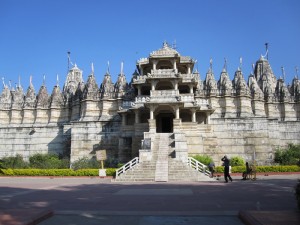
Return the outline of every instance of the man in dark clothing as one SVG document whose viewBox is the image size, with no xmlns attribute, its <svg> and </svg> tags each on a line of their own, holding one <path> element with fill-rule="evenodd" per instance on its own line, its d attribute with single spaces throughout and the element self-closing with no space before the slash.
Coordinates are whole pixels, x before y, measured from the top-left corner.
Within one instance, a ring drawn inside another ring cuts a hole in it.
<svg viewBox="0 0 300 225">
<path fill-rule="evenodd" d="M 232 179 L 229 173 L 230 161 L 227 157 L 226 154 L 221 160 L 223 161 L 224 169 L 224 177 L 226 184 L 228 181 L 228 177 L 232 183 Z"/>
</svg>

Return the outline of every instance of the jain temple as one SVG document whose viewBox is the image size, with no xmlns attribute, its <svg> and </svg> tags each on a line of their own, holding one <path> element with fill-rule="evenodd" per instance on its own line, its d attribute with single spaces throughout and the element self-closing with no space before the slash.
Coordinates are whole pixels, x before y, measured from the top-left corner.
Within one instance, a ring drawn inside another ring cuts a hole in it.
<svg viewBox="0 0 300 225">
<path fill-rule="evenodd" d="M 143 171 L 149 170 L 149 179 L 173 180 L 180 169 L 183 178 L 188 176 L 184 169 L 191 155 L 210 155 L 218 166 L 221 162 L 220 158 L 226 154 L 230 157 L 239 156 L 248 161 L 256 160 L 259 165 L 272 163 L 275 150 L 290 143 L 300 144 L 300 82 L 297 76 L 287 86 L 282 78 L 276 78 L 266 57 L 260 56 L 253 68 L 253 73 L 246 76 L 239 67 L 231 80 L 225 65 L 221 73 L 215 74 L 211 66 L 205 75 L 200 75 L 194 67 L 196 62 L 189 56 L 183 56 L 165 42 L 161 48 L 150 53 L 148 57 L 139 59 L 130 81 L 127 81 L 122 69 L 116 81 L 112 80 L 109 70 L 101 78 L 101 84 L 96 83 L 100 78 L 95 75 L 93 70 L 84 82 L 81 69 L 75 65 L 69 69 L 63 88 L 56 84 L 49 94 L 45 84 L 36 89 L 32 84 L 25 90 L 19 85 L 13 89 L 3 82 L 3 89 L 0 98 L 0 157 L 22 154 L 25 159 L 36 153 L 53 153 L 69 155 L 72 162 L 84 157 L 94 158 L 97 150 L 106 150 L 108 158 L 117 159 L 124 163 L 134 159 L 139 164 L 138 168 Z"/>
</svg>

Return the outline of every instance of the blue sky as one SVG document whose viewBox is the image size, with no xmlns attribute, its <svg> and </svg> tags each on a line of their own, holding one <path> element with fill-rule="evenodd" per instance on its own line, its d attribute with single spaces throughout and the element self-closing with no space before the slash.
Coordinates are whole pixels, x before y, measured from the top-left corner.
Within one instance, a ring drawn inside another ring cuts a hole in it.
<svg viewBox="0 0 300 225">
<path fill-rule="evenodd" d="M 18 82 L 19 75 L 24 91 L 28 88 L 30 75 L 33 75 L 33 84 L 37 92 L 43 81 L 43 73 L 46 77 L 46 86 L 50 94 L 56 82 L 56 74 L 59 74 L 59 83 L 62 88 L 67 72 L 67 52 L 71 51 L 71 59 L 82 70 L 85 82 L 91 71 L 91 63 L 94 62 L 95 74 L 98 85 L 100 85 L 107 69 L 107 61 L 110 61 L 110 70 L 114 83 L 120 71 L 120 64 L 124 60 L 124 70 L 128 83 L 136 66 L 136 60 L 142 57 L 148 57 L 149 53 L 162 47 L 163 40 L 172 43 L 176 41 L 177 49 L 181 55 L 190 56 L 198 61 L 198 69 L 204 81 L 211 57 L 213 61 L 213 67 L 216 79 L 218 80 L 226 57 L 228 62 L 228 70 L 232 79 L 239 64 L 239 57 L 243 59 L 242 70 L 247 80 L 252 68 L 251 64 L 257 61 L 261 54 L 265 54 L 265 43 L 269 42 L 269 60 L 277 79 L 281 74 L 281 65 L 285 68 L 286 80 L 289 84 L 296 73 L 295 66 L 300 69 L 300 0 L 292 0 L 174 0 L 170 1 L 156 0 L 147 1 L 141 0 L 111 0 L 107 1 L 87 0 L 0 0 L 0 77 L 4 77 L 7 84 L 10 79 L 13 86 Z"/>
</svg>

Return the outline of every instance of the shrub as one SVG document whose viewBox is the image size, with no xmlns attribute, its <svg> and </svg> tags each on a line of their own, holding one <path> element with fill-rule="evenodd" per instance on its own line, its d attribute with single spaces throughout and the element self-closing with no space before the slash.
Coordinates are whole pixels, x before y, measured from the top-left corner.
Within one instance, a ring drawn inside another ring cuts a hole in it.
<svg viewBox="0 0 300 225">
<path fill-rule="evenodd" d="M 275 155 L 274 162 L 278 163 L 282 165 L 299 165 L 300 167 L 300 145 L 289 144 L 287 148 L 285 149 L 280 149 L 275 152 Z"/>
<path fill-rule="evenodd" d="M 80 169 L 75 171 L 71 169 L 2 169 L 2 174 L 6 176 L 98 176 L 99 174 L 99 169 Z M 115 176 L 116 169 L 114 168 L 107 168 L 106 171 L 107 176 Z"/>
<path fill-rule="evenodd" d="M 230 165 L 233 166 L 244 166 L 245 164 L 244 159 L 238 156 L 234 156 L 236 157 L 232 157 L 230 160 Z"/>
<path fill-rule="evenodd" d="M 286 166 L 256 166 L 256 172 L 264 173 L 271 172 L 300 172 L 300 166 L 294 165 L 290 165 Z M 231 168 L 231 172 L 234 173 L 241 173 L 245 171 L 247 167 L 243 166 L 234 166 L 232 167 Z M 217 166 L 215 169 L 217 173 L 223 173 L 224 171 L 224 167 L 222 166 Z"/>
<path fill-rule="evenodd" d="M 38 153 L 33 155 L 29 158 L 30 166 L 31 168 L 44 169 L 58 169 L 69 168 L 69 159 L 65 158 L 63 159 L 59 159 L 59 156 L 55 154 L 44 154 Z"/>
<path fill-rule="evenodd" d="M 16 156 L 12 156 L 4 157 L 0 160 L 0 168 L 13 168 L 11 169 L 18 168 L 28 168 L 30 164 L 24 161 L 22 156 L 18 154 Z"/>
<path fill-rule="evenodd" d="M 107 168 L 118 168 L 118 166 L 119 162 L 117 158 L 108 158 L 108 159 L 104 161 L 104 166 Z"/>
<path fill-rule="evenodd" d="M 86 157 L 82 157 L 84 158 L 81 158 L 77 160 L 72 163 L 71 168 L 75 170 L 82 169 L 90 169 L 95 168 L 93 169 L 98 169 L 100 168 L 100 164 L 95 158 L 91 158 L 91 159 Z"/>
<path fill-rule="evenodd" d="M 213 159 L 209 156 L 205 155 L 196 155 L 191 157 L 193 157 L 193 158 L 202 163 L 205 165 L 208 165 L 212 160 Z"/>
</svg>

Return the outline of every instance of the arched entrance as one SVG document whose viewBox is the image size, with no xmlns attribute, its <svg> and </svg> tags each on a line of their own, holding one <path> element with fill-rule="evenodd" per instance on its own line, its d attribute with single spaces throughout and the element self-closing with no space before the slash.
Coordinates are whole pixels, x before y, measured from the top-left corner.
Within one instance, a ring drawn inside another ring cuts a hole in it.
<svg viewBox="0 0 300 225">
<path fill-rule="evenodd" d="M 173 131 L 173 121 L 174 117 L 173 113 L 169 112 L 160 112 L 156 117 L 156 132 L 159 133 L 172 133 Z"/>
</svg>

